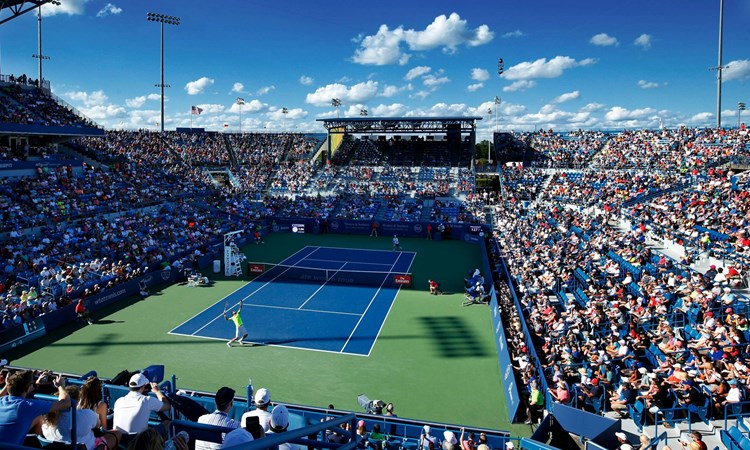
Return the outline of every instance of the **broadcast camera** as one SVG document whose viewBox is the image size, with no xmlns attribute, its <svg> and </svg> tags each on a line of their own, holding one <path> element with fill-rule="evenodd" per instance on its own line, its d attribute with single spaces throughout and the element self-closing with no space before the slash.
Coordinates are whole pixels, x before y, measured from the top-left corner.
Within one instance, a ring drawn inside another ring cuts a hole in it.
<svg viewBox="0 0 750 450">
<path fill-rule="evenodd" d="M 363 408 L 366 413 L 371 414 L 382 414 L 383 409 L 386 407 L 386 403 L 381 400 L 370 400 L 365 394 L 360 394 L 357 398 L 359 405 Z"/>
</svg>

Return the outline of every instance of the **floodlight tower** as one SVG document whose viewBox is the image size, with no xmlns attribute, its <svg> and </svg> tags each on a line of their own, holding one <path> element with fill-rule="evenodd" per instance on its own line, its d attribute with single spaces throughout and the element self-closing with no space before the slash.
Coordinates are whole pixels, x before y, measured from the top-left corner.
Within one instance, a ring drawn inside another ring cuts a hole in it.
<svg viewBox="0 0 750 450">
<path fill-rule="evenodd" d="M 289 112 L 288 108 L 284 107 L 283 107 L 281 112 L 282 112 L 283 117 L 282 132 L 285 131 L 285 126 L 286 116 L 287 116 Z"/>
<path fill-rule="evenodd" d="M 339 109 L 342 104 L 341 100 L 338 98 L 333 98 L 331 102 L 332 106 L 336 108 L 337 112 L 337 118 L 339 118 Z"/>
<path fill-rule="evenodd" d="M 738 129 L 740 129 L 741 125 L 741 113 L 746 110 L 746 103 L 744 102 L 738 102 L 737 106 L 738 110 Z"/>
<path fill-rule="evenodd" d="M 48 60 L 51 58 L 43 54 L 42 49 L 42 19 L 41 5 L 37 8 L 38 16 L 38 53 L 31 56 L 38 59 L 38 85 L 41 89 L 43 78 L 43 60 Z M 54 5 L 60 5 L 59 1 L 56 0 L 51 2 Z"/>
<path fill-rule="evenodd" d="M 722 66 L 722 57 L 723 35 L 723 5 L 724 1 L 720 0 L 719 40 L 718 45 L 718 62 L 716 70 L 717 70 L 717 128 L 721 128 L 721 109 L 722 71 L 725 67 Z"/>
<path fill-rule="evenodd" d="M 241 116 L 242 110 L 242 106 L 245 105 L 245 100 L 242 98 L 238 97 L 236 101 L 237 106 L 238 104 L 239 110 L 239 132 L 241 135 L 242 131 L 242 120 Z"/>
<path fill-rule="evenodd" d="M 174 16 L 170 16 L 162 14 L 152 13 L 147 13 L 147 20 L 150 21 L 159 22 L 161 30 L 161 83 L 154 86 L 160 87 L 161 91 L 161 123 L 160 121 L 161 132 L 163 132 L 165 119 L 164 114 L 164 102 L 165 104 L 164 88 L 171 86 L 164 84 L 164 23 L 177 26 L 180 24 L 180 18 Z"/>
</svg>

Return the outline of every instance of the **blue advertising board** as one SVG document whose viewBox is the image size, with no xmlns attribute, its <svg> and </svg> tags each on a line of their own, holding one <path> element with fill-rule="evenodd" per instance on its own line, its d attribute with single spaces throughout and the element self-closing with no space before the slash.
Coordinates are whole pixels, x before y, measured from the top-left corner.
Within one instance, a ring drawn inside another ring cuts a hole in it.
<svg viewBox="0 0 750 450">
<path fill-rule="evenodd" d="M 492 312 L 493 329 L 495 336 L 495 342 L 497 347 L 498 359 L 501 375 L 503 381 L 504 393 L 508 414 L 511 421 L 513 421 L 520 405 L 521 400 L 513 369 L 511 357 L 508 347 L 498 303 L 496 293 L 493 287 L 491 294 L 490 308 Z"/>
</svg>

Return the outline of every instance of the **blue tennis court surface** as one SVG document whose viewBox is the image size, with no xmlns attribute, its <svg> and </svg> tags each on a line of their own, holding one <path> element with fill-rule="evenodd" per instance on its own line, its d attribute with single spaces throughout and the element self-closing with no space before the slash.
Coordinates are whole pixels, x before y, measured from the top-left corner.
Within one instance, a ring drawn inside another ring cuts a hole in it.
<svg viewBox="0 0 750 450">
<path fill-rule="evenodd" d="M 172 334 L 227 341 L 234 337 L 235 327 L 231 321 L 226 321 L 223 316 L 225 305 L 231 312 L 243 301 L 242 318 L 249 335 L 245 342 L 348 354 L 369 355 L 399 290 L 398 284 L 393 282 L 395 274 L 408 274 L 416 253 L 307 246 L 288 258 L 171 331 Z"/>
</svg>

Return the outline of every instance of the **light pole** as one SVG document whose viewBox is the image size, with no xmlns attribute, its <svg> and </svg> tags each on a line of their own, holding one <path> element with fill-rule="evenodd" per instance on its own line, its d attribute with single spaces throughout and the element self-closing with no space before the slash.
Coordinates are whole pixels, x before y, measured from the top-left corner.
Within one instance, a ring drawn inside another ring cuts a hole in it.
<svg viewBox="0 0 750 450">
<path fill-rule="evenodd" d="M 165 120 L 164 115 L 164 102 L 165 104 L 164 88 L 171 86 L 164 84 L 164 24 L 176 25 L 176 26 L 180 24 L 180 18 L 174 16 L 170 16 L 162 14 L 152 13 L 147 13 L 147 20 L 150 21 L 159 22 L 161 30 L 161 83 L 154 86 L 160 87 L 161 91 L 161 123 L 160 121 L 161 132 L 164 132 L 164 124 Z"/>
<path fill-rule="evenodd" d="M 38 59 L 38 87 L 42 88 L 43 74 L 43 60 L 48 60 L 51 58 L 49 56 L 45 56 L 42 51 L 42 22 L 41 5 L 37 8 L 38 10 L 38 53 L 31 56 Z M 57 5 L 61 4 L 57 1 L 51 3 Z"/>
<path fill-rule="evenodd" d="M 721 91 L 722 75 L 722 71 L 725 67 L 722 67 L 722 57 L 723 35 L 723 4 L 724 0 L 720 0 L 720 10 L 719 33 L 718 53 L 717 76 L 717 128 L 721 128 Z"/>
<path fill-rule="evenodd" d="M 242 131 L 242 119 L 241 117 L 242 107 L 245 103 L 244 99 L 239 97 L 238 97 L 236 101 L 236 103 L 239 107 L 239 132 L 241 135 Z"/>
<path fill-rule="evenodd" d="M 738 110 L 738 130 L 741 126 L 741 112 L 746 110 L 746 104 L 743 102 L 738 102 L 737 106 Z"/>
<path fill-rule="evenodd" d="M 338 98 L 333 98 L 331 102 L 332 106 L 336 108 L 337 112 L 337 118 L 339 118 L 339 109 L 342 104 L 341 100 Z"/>
<path fill-rule="evenodd" d="M 288 115 L 289 111 L 286 107 L 283 107 L 282 110 L 283 118 L 282 131 L 286 130 L 285 129 L 285 124 L 286 116 Z"/>
</svg>

